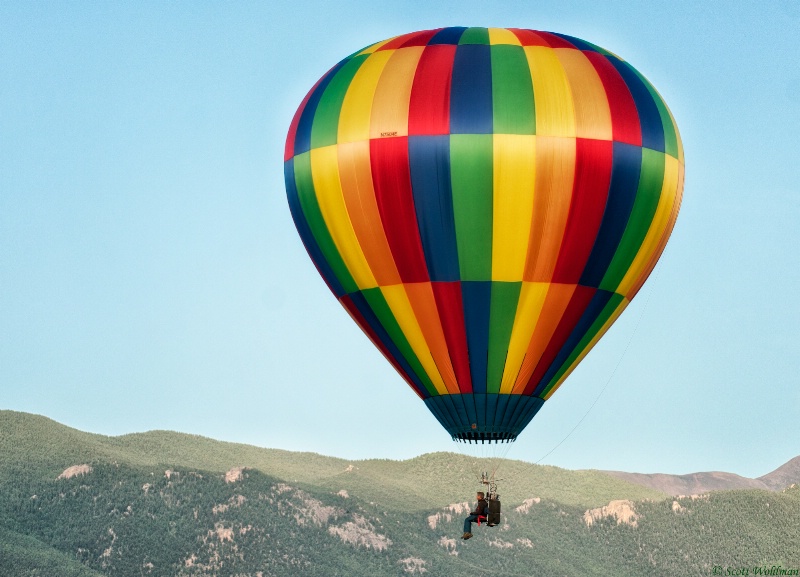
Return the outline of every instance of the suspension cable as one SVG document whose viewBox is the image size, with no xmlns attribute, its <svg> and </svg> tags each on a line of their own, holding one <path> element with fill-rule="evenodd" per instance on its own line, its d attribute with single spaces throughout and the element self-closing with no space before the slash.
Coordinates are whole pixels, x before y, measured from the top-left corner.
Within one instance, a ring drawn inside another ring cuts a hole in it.
<svg viewBox="0 0 800 577">
<path fill-rule="evenodd" d="M 554 452 L 577 430 L 592 410 L 608 387 L 625 357 L 628 350 L 637 332 L 655 290 L 656 282 L 660 274 L 661 268 L 657 267 L 656 273 L 645 301 L 644 305 L 624 350 L 607 380 L 602 388 L 594 400 L 586 411 L 569 432 L 551 449 L 536 461 L 528 465 L 533 466 L 537 465 Z"/>
</svg>

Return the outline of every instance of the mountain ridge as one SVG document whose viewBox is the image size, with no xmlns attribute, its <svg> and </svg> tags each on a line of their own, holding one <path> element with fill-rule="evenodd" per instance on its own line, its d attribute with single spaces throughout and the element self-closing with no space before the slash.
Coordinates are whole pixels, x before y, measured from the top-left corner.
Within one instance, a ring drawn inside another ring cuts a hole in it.
<svg viewBox="0 0 800 577">
<path fill-rule="evenodd" d="M 791 459 L 770 472 L 757 478 L 750 478 L 731 473 L 718 471 L 700 472 L 678 475 L 659 473 L 646 474 L 617 471 L 601 471 L 631 483 L 638 484 L 674 496 L 706 493 L 710 491 L 746 489 L 758 489 L 770 491 L 780 491 L 793 484 L 800 483 L 800 455 Z"/>
<path fill-rule="evenodd" d="M 438 453 L 428 453 L 404 460 L 374 459 L 355 460 L 323 455 L 312 452 L 297 452 L 218 440 L 199 435 L 163 430 L 129 433 L 117 436 L 109 436 L 85 432 L 67 426 L 45 416 L 0 409 L 0 464 L 4 455 L 11 455 L 11 447 L 4 447 L 3 438 L 7 444 L 12 437 L 15 452 L 32 444 L 37 447 L 60 447 L 65 455 L 75 452 L 70 450 L 78 444 L 91 446 L 107 458 L 128 458 L 132 464 L 157 464 L 161 461 L 189 465 L 199 461 L 206 469 L 225 471 L 237 465 L 237 459 L 251 461 L 255 467 L 262 466 L 278 467 L 279 472 L 287 476 L 302 474 L 287 463 L 300 459 L 306 464 L 311 464 L 325 475 L 335 476 L 348 466 L 357 463 L 367 464 L 380 461 L 394 464 L 410 463 Z M 720 490 L 749 489 L 779 491 L 794 483 L 800 483 L 800 454 L 756 479 L 719 471 L 696 472 L 687 474 L 644 473 L 597 469 L 571 470 L 572 472 L 591 471 L 619 479 L 625 482 L 672 496 L 697 494 Z M 41 438 L 30 439 L 30 430 L 53 429 L 46 436 L 48 442 L 42 442 Z M 196 449 L 188 455 L 185 448 L 187 441 Z M 521 467 L 530 466 L 528 462 L 502 459 L 506 461 L 519 463 Z M 131 459 L 131 453 L 137 454 L 138 459 Z"/>
<path fill-rule="evenodd" d="M 424 577 L 549 575 L 635 577 L 647 574 L 711 574 L 713 565 L 767 563 L 800 569 L 800 485 L 777 492 L 759 488 L 726 490 L 682 498 L 596 470 L 570 470 L 504 459 L 493 464 L 502 465 L 502 522 L 496 527 L 473 527 L 474 539 L 458 539 L 476 489 L 475 467 L 486 467 L 486 461 L 452 453 L 429 453 L 406 460 L 351 460 L 230 443 L 165 430 L 111 437 L 82 432 L 37 415 L 0 410 L 0 576 L 13 577 L 60 575 L 67 577 L 261 577 L 359 577 L 420 575 Z M 777 483 L 794 478 L 794 459 L 765 476 Z"/>
</svg>

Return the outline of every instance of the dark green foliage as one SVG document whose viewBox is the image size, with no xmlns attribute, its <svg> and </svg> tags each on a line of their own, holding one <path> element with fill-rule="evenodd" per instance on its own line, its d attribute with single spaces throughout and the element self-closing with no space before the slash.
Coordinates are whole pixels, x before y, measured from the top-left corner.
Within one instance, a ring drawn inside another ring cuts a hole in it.
<svg viewBox="0 0 800 577">
<path fill-rule="evenodd" d="M 0 576 L 132 577 L 151 576 L 199 577 L 204 576 L 366 576 L 422 574 L 426 577 L 472 576 L 589 575 L 616 577 L 651 575 L 710 575 L 713 566 L 800 565 L 800 487 L 774 493 L 755 490 L 719 492 L 697 498 L 675 499 L 597 472 L 565 470 L 510 461 L 502 462 L 503 525 L 475 528 L 472 541 L 459 540 L 465 509 L 454 506 L 474 496 L 474 461 L 455 454 L 432 454 L 401 462 L 379 460 L 352 462 L 315 455 L 263 449 L 164 432 L 109 438 L 68 429 L 44 418 L 0 411 Z M 590 526 L 586 521 L 587 511 L 621 499 L 628 499 L 636 512 L 635 525 L 617 522 L 616 517 L 597 515 Z M 92 471 L 66 478 L 57 478 L 68 466 L 90 465 Z"/>
<path fill-rule="evenodd" d="M 72 557 L 48 546 L 32 537 L 16 533 L 0 526 L 0 575 L 6 576 L 29 577 L 47 577 L 56 575 L 62 577 L 102 577 L 103 574 L 92 570 Z"/>
</svg>

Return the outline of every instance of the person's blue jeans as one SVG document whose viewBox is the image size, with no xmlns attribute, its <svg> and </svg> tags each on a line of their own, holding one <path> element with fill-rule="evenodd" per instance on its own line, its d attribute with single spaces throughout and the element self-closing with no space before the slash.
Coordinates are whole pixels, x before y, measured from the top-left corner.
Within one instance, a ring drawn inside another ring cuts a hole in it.
<svg viewBox="0 0 800 577">
<path fill-rule="evenodd" d="M 477 515 L 472 514 L 466 518 L 464 522 L 464 533 L 471 533 L 471 528 L 472 522 L 473 522 L 477 521 L 478 517 L 478 515 Z"/>
</svg>

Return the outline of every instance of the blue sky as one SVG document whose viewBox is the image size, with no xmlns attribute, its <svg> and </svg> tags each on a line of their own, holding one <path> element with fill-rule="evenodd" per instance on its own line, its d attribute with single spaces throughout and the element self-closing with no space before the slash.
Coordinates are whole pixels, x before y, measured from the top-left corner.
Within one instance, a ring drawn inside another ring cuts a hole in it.
<svg viewBox="0 0 800 577">
<path fill-rule="evenodd" d="M 331 296 L 304 251 L 289 214 L 282 177 L 283 142 L 294 111 L 312 84 L 339 59 L 370 43 L 408 31 L 452 25 L 524 27 L 566 33 L 597 43 L 629 61 L 658 88 L 676 118 L 686 150 L 686 186 L 681 214 L 661 262 L 632 305 L 518 439 L 507 456 L 536 462 L 579 426 L 543 463 L 566 467 L 678 473 L 717 469 L 758 477 L 800 453 L 800 306 L 798 298 L 800 229 L 800 43 L 800 5 L 794 0 L 679 2 L 370 2 L 342 2 L 201 3 L 7 2 L 0 3 L 0 408 L 42 414 L 78 429 L 110 435 L 164 428 L 232 441 L 353 458 L 403 458 L 457 447 Z"/>
</svg>

